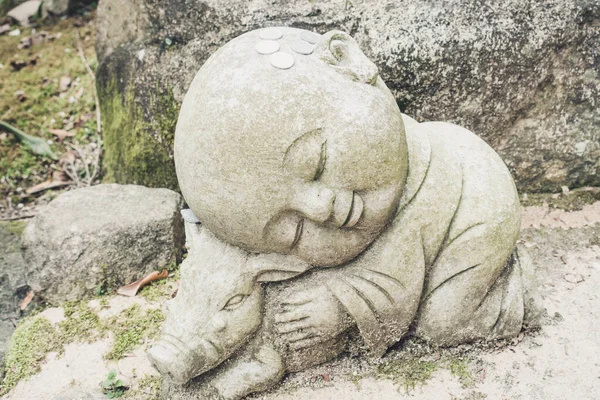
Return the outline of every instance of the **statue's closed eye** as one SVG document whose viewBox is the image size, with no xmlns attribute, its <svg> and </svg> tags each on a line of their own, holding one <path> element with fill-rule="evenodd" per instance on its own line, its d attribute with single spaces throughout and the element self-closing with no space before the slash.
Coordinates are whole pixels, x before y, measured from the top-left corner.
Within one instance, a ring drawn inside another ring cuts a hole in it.
<svg viewBox="0 0 600 400">
<path fill-rule="evenodd" d="M 327 156 L 327 142 L 322 135 L 322 129 L 319 128 L 308 132 L 296 139 L 287 149 L 283 162 L 283 168 L 289 173 L 308 181 L 318 180 L 321 176 L 325 167 Z"/>
<path fill-rule="evenodd" d="M 223 308 L 223 310 L 232 310 L 240 306 L 247 296 L 246 295 L 238 294 L 229 299 L 228 301 Z"/>
</svg>

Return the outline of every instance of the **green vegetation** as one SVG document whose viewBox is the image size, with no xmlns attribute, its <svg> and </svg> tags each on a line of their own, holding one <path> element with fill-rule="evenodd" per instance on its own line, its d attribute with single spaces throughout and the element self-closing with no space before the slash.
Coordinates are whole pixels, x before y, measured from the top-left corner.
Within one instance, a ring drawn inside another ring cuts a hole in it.
<svg viewBox="0 0 600 400">
<path fill-rule="evenodd" d="M 170 154 L 173 144 L 174 133 L 179 107 L 170 91 L 160 97 L 150 99 L 151 106 L 156 108 L 155 119 L 151 122 L 147 122 L 140 107 L 135 103 L 134 96 L 131 88 L 125 88 L 125 93 L 120 92 L 115 81 L 105 83 L 99 92 L 103 122 L 103 136 L 105 152 L 103 163 L 105 173 L 104 182 L 131 183 L 141 184 L 152 187 L 165 187 L 173 189 L 178 189 L 173 161 Z M 154 138 L 151 132 L 158 132 L 159 138 Z"/>
<path fill-rule="evenodd" d="M 117 374 L 115 370 L 111 370 L 108 375 L 106 380 L 101 383 L 104 393 L 108 399 L 118 398 L 124 395 L 128 388 L 124 383 L 124 382 L 117 378 Z"/>
<path fill-rule="evenodd" d="M 8 231 L 15 235 L 20 237 L 22 234 L 24 230 L 27 225 L 27 221 L 19 220 L 15 220 L 17 221 L 0 222 L 0 224 L 4 225 L 7 227 Z"/>
<path fill-rule="evenodd" d="M 105 358 L 116 360 L 120 359 L 128 352 L 132 350 L 145 340 L 152 338 L 158 334 L 160 328 L 160 324 L 164 321 L 164 315 L 160 309 L 149 310 L 144 314 L 139 305 L 134 305 L 119 315 L 110 319 L 106 324 L 115 335 L 114 341 L 111 349 Z"/>
<path fill-rule="evenodd" d="M 94 28 L 90 23 L 80 27 L 74 26 L 74 18 L 57 21 L 40 21 L 35 33 L 29 28 L 20 27 L 21 35 L 16 37 L 5 35 L 0 36 L 0 63 L 4 65 L 0 70 L 0 119 L 31 136 L 52 141 L 50 147 L 60 158 L 69 148 L 67 143 L 78 143 L 82 147 L 94 140 L 96 128 L 95 115 L 94 84 L 78 52 L 79 45 L 93 71 L 97 64 L 94 48 Z M 8 196 L 13 204 L 30 202 L 34 197 L 24 195 L 18 188 L 25 189 L 48 179 L 53 172 L 61 169 L 58 163 L 48 158 L 36 156 L 12 134 L 0 129 L 0 168 L 5 179 L 0 183 L 0 196 L 4 199 Z M 74 137 L 65 139 L 61 144 L 49 129 L 63 129 L 73 133 Z M 69 76 L 71 83 L 62 92 L 58 86 L 62 76 Z M 29 48 L 19 48 L 19 42 L 29 37 L 36 39 Z"/>
<path fill-rule="evenodd" d="M 405 359 L 396 359 L 394 360 L 387 360 L 377 368 L 378 375 L 392 380 L 404 386 L 406 393 L 414 389 L 417 385 L 421 386 L 428 381 L 436 370 L 438 366 L 433 362 L 429 361 L 425 361 Z"/>
<path fill-rule="evenodd" d="M 96 313 L 93 312 L 85 301 L 79 302 L 70 302 L 63 305 L 66 319 L 58 324 L 61 335 L 62 343 L 79 342 L 91 342 L 98 339 L 103 336 L 107 328 L 102 323 Z"/>
<path fill-rule="evenodd" d="M 150 376 L 146 375 L 138 381 L 136 390 L 129 390 L 126 394 L 123 399 L 140 400 L 138 399 L 151 400 L 158 400 L 161 398 L 162 386 L 162 376 Z"/>
<path fill-rule="evenodd" d="M 45 358 L 47 353 L 51 351 L 58 351 L 62 346 L 62 342 L 59 334 L 56 330 L 46 318 L 39 316 L 23 319 L 16 329 L 11 340 L 5 359 L 5 363 L 6 367 L 4 380 L 0 386 L 0 395 L 7 393 L 10 390 L 21 380 L 39 372 L 41 363 Z"/>
<path fill-rule="evenodd" d="M 453 375 L 457 377 L 464 388 L 475 386 L 475 380 L 471 373 L 470 373 L 468 364 L 466 360 L 455 358 L 450 358 L 447 367 L 451 373 Z"/>
<path fill-rule="evenodd" d="M 55 327 L 45 318 L 39 315 L 24 318 L 15 331 L 5 358 L 5 376 L 0 387 L 0 395 L 5 393 L 12 389 L 19 381 L 37 373 L 48 352 L 53 351 L 62 352 L 65 344 L 76 342 L 90 342 L 104 338 L 111 332 L 114 336 L 113 346 L 104 358 L 114 360 L 120 359 L 127 353 L 145 341 L 154 338 L 158 333 L 164 317 L 161 310 L 153 309 L 145 311 L 138 305 L 134 305 L 113 318 L 101 319 L 89 306 L 87 301 L 73 302 L 64 304 L 65 318 Z"/>
</svg>

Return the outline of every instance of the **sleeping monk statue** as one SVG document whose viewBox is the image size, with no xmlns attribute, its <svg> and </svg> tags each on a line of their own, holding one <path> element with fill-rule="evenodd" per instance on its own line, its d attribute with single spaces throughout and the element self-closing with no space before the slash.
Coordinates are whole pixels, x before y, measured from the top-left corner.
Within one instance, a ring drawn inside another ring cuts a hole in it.
<svg viewBox="0 0 600 400">
<path fill-rule="evenodd" d="M 182 105 L 175 136 L 175 161 L 179 185 L 190 210 L 183 210 L 189 254 L 181 267 L 181 282 L 177 296 L 170 301 L 161 339 L 148 351 L 152 363 L 167 378 L 167 398 L 200 398 L 237 399 L 277 384 L 287 372 L 298 371 L 331 359 L 348 350 L 351 340 L 365 357 L 379 357 L 408 333 L 441 346 L 515 336 L 538 316 L 532 264 L 523 249 L 515 247 L 520 227 L 520 203 L 512 177 L 500 157 L 482 140 L 464 128 L 445 122 L 418 122 L 400 112 L 394 97 L 378 74 L 378 68 L 363 54 L 354 40 L 344 32 L 332 31 L 322 35 L 294 28 L 266 28 L 242 34 L 215 52 L 196 74 Z"/>
</svg>

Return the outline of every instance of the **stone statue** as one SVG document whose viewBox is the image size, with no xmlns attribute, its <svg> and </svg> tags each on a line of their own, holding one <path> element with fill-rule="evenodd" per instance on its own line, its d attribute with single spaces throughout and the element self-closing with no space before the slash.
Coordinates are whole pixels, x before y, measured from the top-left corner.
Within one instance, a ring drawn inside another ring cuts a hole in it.
<svg viewBox="0 0 600 400">
<path fill-rule="evenodd" d="M 439 345 L 513 336 L 534 319 L 536 309 L 532 265 L 524 251 L 515 247 L 520 227 L 520 204 L 513 180 L 502 160 L 485 142 L 466 129 L 444 122 L 419 123 L 402 113 L 374 66 L 348 34 L 335 30 L 322 35 L 294 28 L 265 28 L 241 35 L 218 50 L 198 72 L 182 104 L 175 139 L 175 162 L 181 190 L 190 209 L 184 212 L 189 255 L 181 267 L 181 284 L 177 296 L 170 301 L 162 337 L 149 352 L 153 365 L 175 385 L 169 385 L 169 398 L 188 398 L 194 393 L 203 398 L 238 399 L 276 384 L 286 372 L 297 371 L 328 360 L 348 349 L 348 340 L 356 341 L 366 356 L 378 357 L 409 332 Z"/>
</svg>

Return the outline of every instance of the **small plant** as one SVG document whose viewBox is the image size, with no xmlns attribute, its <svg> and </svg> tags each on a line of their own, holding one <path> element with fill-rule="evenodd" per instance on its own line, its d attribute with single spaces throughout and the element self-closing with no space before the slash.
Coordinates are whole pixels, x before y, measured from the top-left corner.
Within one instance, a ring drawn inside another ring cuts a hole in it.
<svg viewBox="0 0 600 400">
<path fill-rule="evenodd" d="M 117 378 L 117 374 L 115 370 L 111 370 L 108 375 L 106 380 L 101 383 L 103 391 L 107 398 L 111 399 L 118 398 L 124 395 L 128 388 L 123 381 Z"/>
<path fill-rule="evenodd" d="M 436 364 L 430 361 L 410 360 L 398 359 L 396 360 L 389 360 L 385 362 L 378 367 L 378 372 L 380 376 L 391 379 L 404 386 L 404 388 L 407 393 L 419 386 L 423 386 L 431 377 L 437 368 Z"/>
</svg>

